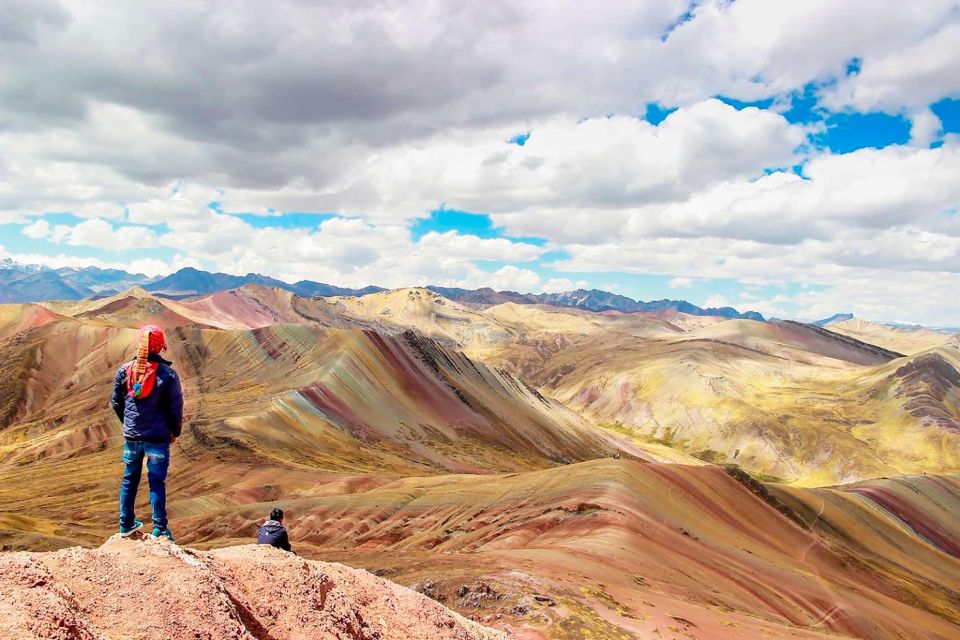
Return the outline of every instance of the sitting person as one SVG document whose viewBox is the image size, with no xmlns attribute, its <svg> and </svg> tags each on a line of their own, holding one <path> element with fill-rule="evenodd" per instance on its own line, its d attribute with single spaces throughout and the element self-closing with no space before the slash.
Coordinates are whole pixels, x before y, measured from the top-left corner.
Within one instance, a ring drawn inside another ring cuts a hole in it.
<svg viewBox="0 0 960 640">
<path fill-rule="evenodd" d="M 291 551 L 291 547 L 286 530 L 282 524 L 284 514 L 282 510 L 278 508 L 274 508 L 270 514 L 270 518 L 260 527 L 259 531 L 257 544 L 267 544 L 287 551 Z"/>
</svg>

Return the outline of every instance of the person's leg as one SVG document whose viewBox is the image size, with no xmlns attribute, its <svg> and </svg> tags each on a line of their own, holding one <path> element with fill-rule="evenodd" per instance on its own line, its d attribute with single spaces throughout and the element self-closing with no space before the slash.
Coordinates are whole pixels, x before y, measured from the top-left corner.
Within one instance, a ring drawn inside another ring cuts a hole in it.
<svg viewBox="0 0 960 640">
<path fill-rule="evenodd" d="M 129 528 L 133 526 L 135 520 L 134 509 L 138 488 L 141 477 L 144 452 L 142 443 L 125 441 L 122 457 L 125 467 L 120 490 L 120 527 Z"/>
<path fill-rule="evenodd" d="M 165 485 L 169 463 L 170 449 L 169 443 L 146 443 L 145 447 L 146 451 L 147 465 L 151 504 L 153 509 L 153 518 L 154 527 L 164 532 L 167 528 L 167 518 L 165 494 Z"/>
</svg>

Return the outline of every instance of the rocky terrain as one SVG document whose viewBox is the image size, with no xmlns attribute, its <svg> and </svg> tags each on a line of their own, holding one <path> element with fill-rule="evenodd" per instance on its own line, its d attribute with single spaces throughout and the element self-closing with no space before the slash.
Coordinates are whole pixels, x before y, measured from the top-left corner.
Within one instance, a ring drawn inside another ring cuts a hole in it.
<svg viewBox="0 0 960 640">
<path fill-rule="evenodd" d="M 425 640 L 502 640 L 508 636 L 468 620 L 420 594 L 363 571 L 337 564 L 306 560 L 268 546 L 247 545 L 203 553 L 162 541 L 139 537 L 127 539 L 115 537 L 97 549 L 70 548 L 54 553 L 13 553 L 0 555 L 0 637 L 7 639 L 74 640 L 145 639 L 193 640 L 199 638 L 249 640 L 310 638 L 336 640 L 375 640 L 391 638 L 421 638 Z"/>
</svg>

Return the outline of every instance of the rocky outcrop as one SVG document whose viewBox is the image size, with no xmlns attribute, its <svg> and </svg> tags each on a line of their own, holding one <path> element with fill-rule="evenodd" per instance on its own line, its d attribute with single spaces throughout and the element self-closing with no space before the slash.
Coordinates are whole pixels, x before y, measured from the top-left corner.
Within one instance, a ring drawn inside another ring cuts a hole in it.
<svg viewBox="0 0 960 640">
<path fill-rule="evenodd" d="M 294 638 L 368 640 L 399 638 L 467 640 L 500 640 L 508 636 L 468 620 L 420 594 L 363 571 L 336 564 L 306 560 L 268 546 L 245 545 L 208 552 L 195 551 L 160 540 L 113 537 L 98 549 L 69 548 L 55 553 L 11 553 L 0 556 L 0 638 L 103 640 L 113 638 L 280 640 Z"/>
<path fill-rule="evenodd" d="M 942 354 L 935 352 L 929 352 L 917 356 L 896 370 L 893 377 L 896 382 L 896 395 L 904 399 L 903 404 L 904 409 L 924 423 L 938 426 L 953 431 L 960 431 L 960 424 L 951 406 L 952 402 L 946 400 L 948 396 L 956 397 L 960 388 L 960 373 Z"/>
</svg>

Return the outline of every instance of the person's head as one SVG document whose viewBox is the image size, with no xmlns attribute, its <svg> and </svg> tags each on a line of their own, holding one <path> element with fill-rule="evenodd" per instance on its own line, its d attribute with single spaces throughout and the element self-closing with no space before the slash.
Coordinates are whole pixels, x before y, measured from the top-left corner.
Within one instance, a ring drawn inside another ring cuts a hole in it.
<svg viewBox="0 0 960 640">
<path fill-rule="evenodd" d="M 284 515 L 283 511 L 278 508 L 274 508 L 270 513 L 270 519 L 278 522 L 282 522 Z"/>
<path fill-rule="evenodd" d="M 163 351 L 165 351 L 167 347 L 164 335 L 162 330 L 159 326 L 153 325 L 146 325 L 140 329 L 139 343 L 139 347 L 141 351 L 146 347 L 147 354 L 158 354 Z"/>
</svg>

